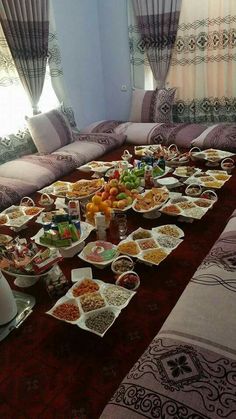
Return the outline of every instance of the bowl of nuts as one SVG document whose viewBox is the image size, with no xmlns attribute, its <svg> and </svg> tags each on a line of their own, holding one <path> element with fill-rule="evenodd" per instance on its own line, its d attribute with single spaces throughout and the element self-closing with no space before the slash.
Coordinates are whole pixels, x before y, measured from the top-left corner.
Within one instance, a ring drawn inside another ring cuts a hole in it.
<svg viewBox="0 0 236 419">
<path fill-rule="evenodd" d="M 133 269 L 134 267 L 134 263 L 132 259 L 128 256 L 126 255 L 120 255 L 122 256 L 118 256 L 112 263 L 111 268 L 114 274 L 115 273 L 116 275 L 120 275 L 124 273 Z"/>
</svg>

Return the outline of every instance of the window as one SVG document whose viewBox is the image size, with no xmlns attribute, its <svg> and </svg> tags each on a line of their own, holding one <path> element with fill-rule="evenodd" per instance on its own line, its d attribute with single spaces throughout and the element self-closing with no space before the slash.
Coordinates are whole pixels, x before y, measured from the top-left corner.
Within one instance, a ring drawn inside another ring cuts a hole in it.
<svg viewBox="0 0 236 419">
<path fill-rule="evenodd" d="M 20 129 L 22 129 L 25 125 L 25 116 L 32 116 L 32 109 L 31 104 L 27 95 L 21 83 L 13 84 L 9 86 L 0 86 L 0 137 L 8 135 L 12 133 L 16 133 Z M 45 79 L 43 91 L 39 103 L 39 109 L 43 112 L 47 111 L 58 106 L 59 104 L 58 100 L 54 91 L 51 83 L 51 79 L 48 67 L 47 72 Z"/>
</svg>

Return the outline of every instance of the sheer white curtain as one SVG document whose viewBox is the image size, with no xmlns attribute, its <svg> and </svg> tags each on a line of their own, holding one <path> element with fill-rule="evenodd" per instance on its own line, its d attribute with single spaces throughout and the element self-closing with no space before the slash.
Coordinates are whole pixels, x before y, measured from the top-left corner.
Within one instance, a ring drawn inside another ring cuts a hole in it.
<svg viewBox="0 0 236 419">
<path fill-rule="evenodd" d="M 17 71 L 1 25 L 0 23 L 0 110 L 0 137 L 16 132 L 20 129 L 24 128 L 25 124 L 25 115 L 29 116 L 33 114 L 31 103 L 27 94 L 24 89 Z M 39 110 L 44 112 L 63 104 L 63 109 L 71 119 L 73 126 L 73 113 L 70 107 L 63 80 L 63 73 L 59 45 L 58 45 L 52 6 L 51 1 L 50 4 L 49 49 L 49 56 L 46 68 L 46 74 L 42 93 L 38 105 Z M 0 13 L 2 13 L 1 8 Z"/>
</svg>

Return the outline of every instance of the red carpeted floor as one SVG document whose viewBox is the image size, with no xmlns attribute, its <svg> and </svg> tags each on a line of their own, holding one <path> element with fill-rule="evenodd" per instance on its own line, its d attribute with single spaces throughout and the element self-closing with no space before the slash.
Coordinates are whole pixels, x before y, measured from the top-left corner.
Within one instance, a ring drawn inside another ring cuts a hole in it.
<svg viewBox="0 0 236 419">
<path fill-rule="evenodd" d="M 36 305 L 32 313 L 19 329 L 11 333 L 0 345 L 0 419 L 33 419 L 37 418 L 52 419 L 97 419 L 120 382 L 159 330 L 196 269 L 223 229 L 228 218 L 236 207 L 236 183 L 235 175 L 225 185 L 219 193 L 219 200 L 201 221 L 195 221 L 191 224 L 177 223 L 185 232 L 185 240 L 160 266 L 155 268 L 139 263 L 134 267 L 141 277 L 141 284 L 136 295 L 122 312 L 111 328 L 102 338 L 50 317 L 44 313 L 54 304 L 47 293 L 42 279 L 36 285 L 23 291 L 36 297 Z M 140 225 L 147 228 L 166 223 L 175 223 L 177 219 L 162 215 L 158 220 L 148 220 L 136 215 L 130 209 L 128 213 L 129 221 L 129 233 Z M 71 269 L 85 265 L 77 258 L 63 260 L 60 266 L 69 279 Z M 103 270 L 93 268 L 94 277 L 109 282 L 114 282 L 114 277 L 109 267 Z M 21 234 L 33 234 L 40 227 L 32 223 L 31 228 Z M 120 157 L 121 152 L 115 151 L 109 154 L 109 160 Z M 65 179 L 75 180 L 80 173 L 76 171 Z M 12 288 L 16 288 L 9 278 Z"/>
</svg>

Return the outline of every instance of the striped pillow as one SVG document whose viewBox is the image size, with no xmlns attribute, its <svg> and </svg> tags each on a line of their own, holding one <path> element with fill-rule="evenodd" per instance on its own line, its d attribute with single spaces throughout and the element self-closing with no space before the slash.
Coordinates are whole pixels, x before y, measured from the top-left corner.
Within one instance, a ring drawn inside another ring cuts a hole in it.
<svg viewBox="0 0 236 419">
<path fill-rule="evenodd" d="M 73 142 L 73 137 L 72 130 L 68 121 L 64 114 L 57 109 L 54 109 L 48 112 L 39 114 L 29 118 L 28 116 L 26 119 L 30 133 L 32 137 L 36 147 L 39 152 L 47 154 L 52 152 L 72 142 Z"/>
<path fill-rule="evenodd" d="M 129 120 L 131 122 L 152 122 L 163 123 L 172 122 L 172 106 L 175 94 L 176 88 L 167 89 L 163 89 L 149 90 L 136 89 L 133 91 L 131 109 Z"/>
</svg>

